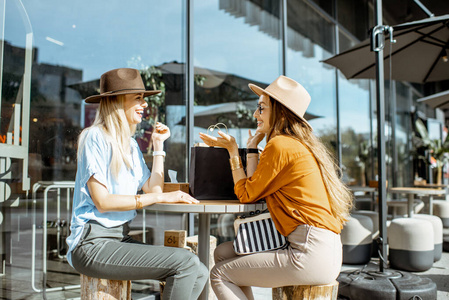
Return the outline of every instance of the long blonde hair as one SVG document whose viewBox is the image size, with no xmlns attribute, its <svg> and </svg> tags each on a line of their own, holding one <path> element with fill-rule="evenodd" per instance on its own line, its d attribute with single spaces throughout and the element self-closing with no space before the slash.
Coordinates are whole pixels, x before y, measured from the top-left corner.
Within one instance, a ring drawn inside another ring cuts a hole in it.
<svg viewBox="0 0 449 300">
<path fill-rule="evenodd" d="M 112 156 L 110 164 L 111 172 L 114 178 L 118 178 L 118 176 L 123 162 L 128 169 L 132 168 L 129 156 L 131 152 L 130 139 L 136 130 L 136 125 L 131 125 L 128 123 L 124 109 L 125 95 L 116 95 L 102 98 L 94 121 L 92 125 L 84 130 L 80 135 L 78 145 L 78 156 L 80 150 L 85 141 L 85 136 L 89 128 L 98 127 L 105 135 L 107 141 L 111 146 L 112 152 Z"/>
<path fill-rule="evenodd" d="M 314 135 L 310 127 L 303 121 L 282 104 L 270 97 L 272 112 L 270 118 L 271 129 L 267 136 L 267 140 L 277 135 L 284 135 L 289 136 L 299 141 L 309 149 L 318 163 L 327 192 L 329 196 L 332 213 L 337 220 L 342 224 L 346 221 L 350 211 L 353 207 L 352 194 L 345 184 L 342 181 L 338 174 L 341 174 L 340 169 L 336 164 L 333 156 L 324 145 L 319 138 Z"/>
</svg>

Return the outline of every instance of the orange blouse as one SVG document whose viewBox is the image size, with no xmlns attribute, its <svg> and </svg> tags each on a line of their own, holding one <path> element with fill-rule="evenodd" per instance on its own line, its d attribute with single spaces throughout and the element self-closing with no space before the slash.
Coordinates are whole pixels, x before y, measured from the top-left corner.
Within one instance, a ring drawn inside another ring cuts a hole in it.
<svg viewBox="0 0 449 300">
<path fill-rule="evenodd" d="M 261 155 L 259 163 L 256 170 L 252 176 L 238 181 L 235 185 L 234 191 L 241 203 L 252 203 L 264 198 L 273 220 L 279 232 L 285 236 L 289 235 L 298 225 L 305 224 L 329 230 L 339 234 L 343 226 L 332 214 L 330 207 L 329 197 L 326 190 L 317 161 L 309 150 L 299 141 L 287 136 L 276 136 L 269 141 Z"/>
</svg>

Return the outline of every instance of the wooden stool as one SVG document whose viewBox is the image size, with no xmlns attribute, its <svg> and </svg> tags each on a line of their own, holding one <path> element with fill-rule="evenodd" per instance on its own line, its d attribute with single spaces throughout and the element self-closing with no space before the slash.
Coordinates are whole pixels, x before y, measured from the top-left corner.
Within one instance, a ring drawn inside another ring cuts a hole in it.
<svg viewBox="0 0 449 300">
<path fill-rule="evenodd" d="M 111 280 L 89 277 L 85 275 L 81 274 L 80 276 L 81 286 L 81 300 L 131 300 L 131 281 Z"/>
<path fill-rule="evenodd" d="M 338 286 L 339 284 L 336 280 L 333 284 L 325 285 L 308 285 L 288 286 L 280 287 L 272 289 L 272 299 L 275 300 L 336 300 L 338 293 Z"/>
</svg>

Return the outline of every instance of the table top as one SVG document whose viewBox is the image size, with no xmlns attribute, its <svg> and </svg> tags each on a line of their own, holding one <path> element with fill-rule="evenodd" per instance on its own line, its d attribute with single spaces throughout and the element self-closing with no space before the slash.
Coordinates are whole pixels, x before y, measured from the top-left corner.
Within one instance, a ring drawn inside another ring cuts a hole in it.
<svg viewBox="0 0 449 300">
<path fill-rule="evenodd" d="M 432 188 L 428 188 L 408 187 L 393 187 L 388 189 L 389 192 L 394 193 L 410 194 L 427 195 L 442 195 L 446 194 L 445 190 Z"/>
<path fill-rule="evenodd" d="M 175 212 L 196 213 L 239 213 L 266 209 L 266 203 L 258 203 L 244 204 L 239 202 L 239 200 L 200 200 L 199 204 L 171 203 L 159 203 L 148 206 L 147 205 L 144 209 L 151 211 Z"/>
<path fill-rule="evenodd" d="M 428 183 L 426 184 L 415 184 L 415 187 L 430 188 L 449 188 L 449 186 L 445 184 L 438 184 L 432 183 Z"/>
<path fill-rule="evenodd" d="M 363 186 L 348 186 L 349 189 L 354 192 L 358 191 L 367 192 L 373 192 L 377 191 L 377 188 L 373 187 Z"/>
</svg>

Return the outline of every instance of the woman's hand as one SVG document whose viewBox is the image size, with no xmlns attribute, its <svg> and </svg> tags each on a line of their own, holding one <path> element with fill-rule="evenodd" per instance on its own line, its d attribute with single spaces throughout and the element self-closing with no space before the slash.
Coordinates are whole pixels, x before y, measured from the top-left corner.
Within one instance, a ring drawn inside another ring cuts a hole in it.
<svg viewBox="0 0 449 300">
<path fill-rule="evenodd" d="M 162 196 L 162 201 L 160 202 L 169 203 L 182 203 L 193 204 L 197 204 L 200 202 L 188 194 L 184 192 L 180 191 L 172 191 L 174 192 L 163 193 Z"/>
<path fill-rule="evenodd" d="M 217 131 L 220 136 L 221 137 L 215 137 L 207 134 L 201 133 L 200 132 L 200 137 L 208 146 L 217 147 L 221 147 L 227 149 L 230 154 L 236 151 L 238 156 L 238 146 L 236 142 L 234 137 L 225 133 L 221 131 Z"/>
<path fill-rule="evenodd" d="M 153 143 L 162 143 L 170 137 L 170 131 L 169 127 L 159 122 L 156 123 L 152 136 L 152 139 Z"/>
<path fill-rule="evenodd" d="M 254 136 L 252 134 L 250 129 L 249 131 L 249 137 L 247 141 L 247 148 L 257 148 L 259 143 L 262 141 L 266 134 L 260 133 L 256 130 L 256 132 Z"/>
</svg>

